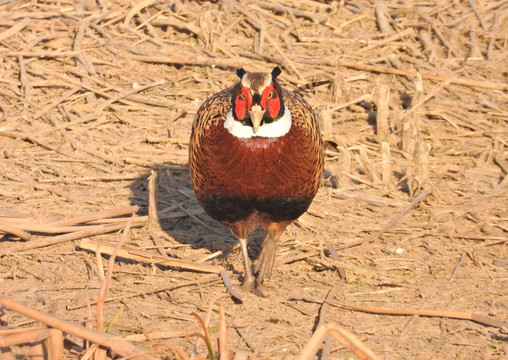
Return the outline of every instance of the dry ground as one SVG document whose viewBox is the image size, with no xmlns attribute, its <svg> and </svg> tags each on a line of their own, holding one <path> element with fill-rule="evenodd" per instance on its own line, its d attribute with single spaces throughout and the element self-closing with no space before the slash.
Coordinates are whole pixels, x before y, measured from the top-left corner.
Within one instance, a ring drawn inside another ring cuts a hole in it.
<svg viewBox="0 0 508 360">
<path fill-rule="evenodd" d="M 309 211 L 285 232 L 277 254 L 282 263 L 275 268 L 270 296 L 264 300 L 248 293 L 243 305 L 232 300 L 219 276 L 125 261 L 116 261 L 109 298 L 104 311 L 105 323 L 112 322 L 110 333 L 122 335 L 167 332 L 160 342 L 180 344 L 189 354 L 193 346 L 181 335 L 200 331 L 193 311 L 204 317 L 211 301 L 224 303 L 230 330 L 229 346 L 258 358 L 296 357 L 309 339 L 319 321 L 336 323 L 352 332 L 383 359 L 499 359 L 508 357 L 508 330 L 463 320 L 435 317 L 377 315 L 350 310 L 346 306 L 474 312 L 508 321 L 508 220 L 506 166 L 508 134 L 508 6 L 506 1 L 304 1 L 282 0 L 275 5 L 267 1 L 147 1 L 139 3 L 120 1 L 0 1 L 0 216 L 31 214 L 38 219 L 63 219 L 134 204 L 146 215 L 148 202 L 147 179 L 151 169 L 160 170 L 159 205 L 162 228 L 167 236 L 162 248 L 169 255 L 198 263 L 216 251 L 228 252 L 234 241 L 227 229 L 204 215 L 194 198 L 187 173 L 187 143 L 195 110 L 209 96 L 235 82 L 234 68 L 268 71 L 278 63 L 284 69 L 280 79 L 291 90 L 314 81 L 329 81 L 304 93 L 321 117 L 327 152 L 326 170 L 334 176 L 325 181 Z M 95 254 L 79 249 L 79 240 L 16 252 L 21 239 L 0 233 L 0 293 L 42 312 L 93 327 L 99 284 Z M 425 188 L 433 191 L 376 240 L 354 247 L 342 247 L 352 241 L 371 238 Z M 126 245 L 158 253 L 146 227 L 131 229 Z M 240 254 L 236 250 L 227 257 L 206 261 L 226 267 L 233 282 L 238 284 L 241 274 Z M 1 318 L 7 326 L 34 326 L 31 320 L 7 309 Z M 348 359 L 354 355 L 336 343 L 329 358 Z M 320 312 L 323 300 L 334 286 L 337 290 L 329 310 Z M 114 232 L 90 238 L 114 244 L 122 235 Z M 340 261 L 335 263 L 324 249 L 331 244 L 338 250 Z M 81 358 L 79 348 L 64 352 L 67 359 Z M 218 315 L 213 312 L 209 326 L 218 326 Z M 345 269 L 346 281 L 339 276 L 337 263 Z M 260 245 L 254 241 L 251 254 L 256 257 Z M 35 233 L 30 242 L 49 235 Z M 382 126 L 383 112 L 387 114 L 388 126 Z M 172 356 L 162 350 L 155 357 Z"/>
</svg>

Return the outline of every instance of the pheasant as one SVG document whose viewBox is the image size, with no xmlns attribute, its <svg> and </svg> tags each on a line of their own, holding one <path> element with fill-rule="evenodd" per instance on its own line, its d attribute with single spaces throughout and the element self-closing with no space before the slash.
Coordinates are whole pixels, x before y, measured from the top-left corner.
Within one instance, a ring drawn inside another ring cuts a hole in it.
<svg viewBox="0 0 508 360">
<path fill-rule="evenodd" d="M 239 241 L 243 258 L 244 272 L 243 289 L 264 296 L 262 290 L 265 277 L 271 278 L 276 252 L 276 243 L 284 230 L 307 210 L 318 190 L 322 175 L 324 158 L 317 116 L 311 107 L 299 94 L 282 89 L 276 80 L 282 71 L 276 66 L 270 73 L 248 72 L 239 68 L 236 73 L 241 80 L 234 85 L 213 95 L 200 106 L 193 122 L 189 148 L 189 168 L 191 181 L 198 201 L 210 217 L 228 226 Z M 258 260 L 253 273 L 247 247 L 248 234 L 258 227 L 263 227 L 268 231 Z"/>
</svg>

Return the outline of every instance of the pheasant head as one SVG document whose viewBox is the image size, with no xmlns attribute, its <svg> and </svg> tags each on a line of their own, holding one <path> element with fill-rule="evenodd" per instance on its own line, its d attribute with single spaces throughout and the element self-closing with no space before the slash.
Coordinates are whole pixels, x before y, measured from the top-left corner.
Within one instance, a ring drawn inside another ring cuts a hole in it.
<svg viewBox="0 0 508 360">
<path fill-rule="evenodd" d="M 232 108 L 225 121 L 225 127 L 234 135 L 241 138 L 260 137 L 278 137 L 286 134 L 291 126 L 291 115 L 284 104 L 282 90 L 276 80 L 281 71 L 280 67 L 275 67 L 271 73 L 251 72 L 247 72 L 243 69 L 238 69 L 237 74 L 241 80 L 234 88 L 232 94 Z"/>
</svg>

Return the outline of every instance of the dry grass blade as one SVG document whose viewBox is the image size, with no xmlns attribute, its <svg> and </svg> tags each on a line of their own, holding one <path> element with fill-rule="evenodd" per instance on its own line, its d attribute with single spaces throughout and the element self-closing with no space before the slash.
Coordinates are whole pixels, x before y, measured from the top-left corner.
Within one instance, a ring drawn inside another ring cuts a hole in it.
<svg viewBox="0 0 508 360">
<path fill-rule="evenodd" d="M 84 215 L 68 219 L 63 220 L 59 220 L 48 224 L 48 226 L 67 226 L 74 225 L 82 223 L 87 223 L 92 221 L 97 220 L 108 218 L 116 217 L 133 213 L 137 213 L 140 207 L 135 205 L 133 206 L 129 206 L 107 210 L 88 215 Z"/>
<path fill-rule="evenodd" d="M 340 258 L 337 252 L 332 244 L 328 244 L 326 247 L 328 251 L 330 256 L 334 261 L 339 262 L 340 260 Z M 341 279 L 347 281 L 346 278 L 346 274 L 343 268 L 339 266 L 337 269 L 338 272 Z M 333 294 L 331 295 L 328 296 L 333 296 Z"/>
<path fill-rule="evenodd" d="M 35 353 L 35 346 L 37 346 L 38 354 L 44 359 L 46 355 L 48 359 L 60 360 L 63 356 L 63 332 L 57 329 L 39 328 L 24 328 L 22 329 L 16 329 L 0 331 L 0 355 L 5 356 L 9 347 L 26 345 L 31 347 L 32 353 Z M 14 359 L 14 357 L 10 358 L 5 357 L 5 360 L 9 360 Z M 43 342 L 45 343 L 44 347 L 40 348 Z"/>
<path fill-rule="evenodd" d="M 108 296 L 111 285 L 111 281 L 114 263 L 119 250 L 122 245 L 125 241 L 129 233 L 132 223 L 132 216 L 125 225 L 123 233 L 120 239 L 117 243 L 110 257 L 106 276 L 104 276 L 104 271 L 102 261 L 102 255 L 100 252 L 100 247 L 97 245 L 96 254 L 99 278 L 101 284 L 96 306 L 97 314 L 97 330 L 102 332 L 104 329 L 104 306 L 105 300 Z M 95 356 L 97 360 L 105 359 L 106 355 L 106 351 L 104 349 L 98 348 Z"/>
<path fill-rule="evenodd" d="M 385 34 L 389 34 L 393 33 L 393 29 L 391 27 L 389 23 L 387 13 L 386 15 L 387 10 L 386 6 L 383 4 L 376 4 L 375 9 L 375 13 L 378 26 L 380 28 L 381 32 Z"/>
<path fill-rule="evenodd" d="M 62 103 L 77 92 L 81 90 L 81 87 L 74 87 L 68 91 L 62 96 L 43 108 L 39 111 L 33 115 L 33 120 L 35 120 L 41 117 L 47 113 L 58 105 Z"/>
<path fill-rule="evenodd" d="M 175 355 L 178 360 L 179 358 L 179 357 L 184 360 L 190 360 L 190 358 L 181 347 L 175 344 L 157 344 L 158 346 L 167 348 L 171 350 Z"/>
<path fill-rule="evenodd" d="M 406 201 L 391 199 L 379 196 L 361 192 L 355 192 L 341 189 L 337 189 L 333 191 L 332 195 L 338 198 L 356 200 L 376 205 L 384 206 L 395 207 L 407 206 L 409 204 Z"/>
<path fill-rule="evenodd" d="M 4 31 L 0 33 L 0 41 L 2 41 L 14 35 L 19 32 L 24 28 L 30 23 L 30 19 L 26 18 L 16 24 L 7 30 Z"/>
<path fill-rule="evenodd" d="M 164 84 L 165 80 L 159 80 L 147 85 L 134 87 L 133 89 L 127 90 L 105 101 L 100 105 L 96 108 L 94 113 L 98 116 L 108 107 L 112 104 L 120 100 L 136 93 L 141 92 L 152 87 L 156 87 Z"/>
<path fill-rule="evenodd" d="M 31 234 L 19 228 L 20 227 L 13 226 L 9 224 L 4 220 L 4 221 L 0 220 L 0 233 L 6 233 L 11 234 L 17 236 L 21 239 L 26 241 L 30 240 L 31 236 Z"/>
<path fill-rule="evenodd" d="M 376 92 L 376 103 L 377 107 L 376 118 L 376 130 L 377 134 L 381 140 L 386 140 L 389 133 L 389 125 L 388 121 L 390 100 L 390 90 L 388 86 L 384 85 L 380 85 Z"/>
<path fill-rule="evenodd" d="M 186 287 L 195 286 L 202 286 L 209 283 L 217 282 L 217 276 L 214 274 L 205 276 L 197 280 L 181 282 L 174 284 L 156 288 L 152 288 L 149 292 L 143 290 L 134 292 L 126 295 L 122 295 L 105 299 L 105 302 L 121 301 L 125 301 L 126 299 L 164 292 Z M 79 304 L 81 305 L 69 306 L 69 310 L 75 310 L 89 305 L 87 304 Z"/>
<path fill-rule="evenodd" d="M 396 69 L 377 66 L 363 64 L 355 62 L 333 59 L 327 61 L 330 65 L 339 67 L 342 66 L 354 69 L 378 73 L 383 73 L 400 75 L 412 78 L 418 76 L 419 73 L 415 71 L 408 71 Z M 428 80 L 447 82 L 466 86 L 499 90 L 503 91 L 508 89 L 508 85 L 489 81 L 481 81 L 459 78 L 450 77 L 421 73 L 421 77 Z M 323 60 L 319 61 L 323 64 Z"/>
<path fill-rule="evenodd" d="M 133 359 L 146 360 L 154 359 L 150 356 L 145 354 L 145 350 L 141 349 L 118 337 L 96 331 L 58 319 L 49 315 L 41 313 L 16 302 L 4 296 L 0 298 L 0 304 L 6 308 L 19 313 L 30 318 L 43 323 L 53 328 L 61 330 L 61 331 L 75 336 L 80 337 L 99 345 L 110 349 L 114 352 L 122 356 L 128 356 Z"/>
<path fill-rule="evenodd" d="M 256 3 L 263 8 L 279 12 L 288 12 L 292 14 L 297 17 L 307 18 L 308 19 L 319 22 L 325 22 L 328 18 L 327 16 L 317 13 L 313 13 L 300 10 L 296 8 L 291 7 L 281 4 L 265 1 L 257 1 Z"/>
<path fill-rule="evenodd" d="M 220 358 L 224 357 L 222 355 L 226 350 L 228 347 L 228 333 L 224 308 L 224 304 L 216 302 L 216 304 L 219 308 L 219 329 L 218 348 L 218 352 L 220 355 L 221 353 Z"/>
<path fill-rule="evenodd" d="M 328 335 L 332 336 L 360 359 L 365 360 L 382 360 L 359 340 L 356 336 L 335 324 L 326 324 L 317 329 L 297 358 L 297 360 L 309 360 L 313 359 L 321 345 Z"/>
<path fill-rule="evenodd" d="M 97 213 L 64 220 L 53 221 L 20 214 L 20 215 L 6 213 L 5 216 L 0 217 L 0 222 L 2 225 L 11 226 L 18 230 L 47 234 L 59 234 L 90 230 L 95 228 L 90 225 L 103 224 L 112 224 L 123 223 L 127 219 L 112 217 L 123 215 L 130 213 L 137 212 L 138 208 L 136 205 L 127 207 L 109 210 Z M 137 222 L 144 222 L 147 217 L 137 217 Z M 81 223 L 84 225 L 76 225 Z"/>
<path fill-rule="evenodd" d="M 242 66 L 241 60 L 220 58 L 202 57 L 204 56 L 190 58 L 173 56 L 161 56 L 139 55 L 127 55 L 130 59 L 142 62 L 157 63 L 162 63 L 180 65 L 216 66 L 219 66 L 231 68 L 237 68 Z"/>
<path fill-rule="evenodd" d="M 192 311 L 191 315 L 195 316 L 198 320 L 204 332 L 204 335 L 198 334 L 197 335 L 205 341 L 208 350 L 208 354 L 211 360 L 215 360 L 215 357 L 212 344 L 211 338 L 207 326 L 203 320 L 197 313 L 193 312 Z"/>
<path fill-rule="evenodd" d="M 386 141 L 382 141 L 381 143 L 382 165 L 382 180 L 384 185 L 388 188 L 390 187 L 391 175 L 392 171 L 391 170 L 391 160 L 390 147 L 390 143 Z"/>
<path fill-rule="evenodd" d="M 129 26 L 129 24 L 134 16 L 144 8 L 157 1 L 155 0 L 145 0 L 141 2 L 136 4 L 129 12 L 125 17 L 124 22 L 124 26 Z"/>
<path fill-rule="evenodd" d="M 158 191 L 159 177 L 158 172 L 152 170 L 149 178 L 148 185 L 149 200 L 148 213 L 148 229 L 151 237 L 158 251 L 162 256 L 166 256 L 166 253 L 163 247 L 163 243 L 161 239 L 163 232 L 160 223 L 159 219 L 157 202 L 158 196 Z"/>
<path fill-rule="evenodd" d="M 469 312 L 460 312 L 436 310 L 423 310 L 401 309 L 389 309 L 371 308 L 355 306 L 345 305 L 344 307 L 348 309 L 378 314 L 399 315 L 415 315 L 433 317 L 443 317 L 466 320 L 470 320 L 487 326 L 498 327 L 496 328 L 508 327 L 508 322 L 495 319 L 489 316 L 477 314 Z"/>
<path fill-rule="evenodd" d="M 111 280 L 113 272 L 113 268 L 116 257 L 123 244 L 126 240 L 132 225 L 132 218 L 127 221 L 123 230 L 123 234 L 115 246 L 114 250 L 111 254 L 108 264 L 107 272 L 104 283 L 101 282 L 101 287 L 99 295 L 97 302 L 97 312 L 102 311 L 104 304 L 104 302 L 108 295 L 111 284 Z M 103 329 L 103 323 L 98 321 L 99 325 L 98 328 L 101 332 Z M 98 248 L 97 253 L 100 254 L 99 247 Z"/>
<path fill-rule="evenodd" d="M 26 223 L 26 221 L 15 221 L 18 219 L 6 219 L 1 226 L 8 226 L 13 225 L 24 229 L 20 231 L 28 231 L 36 233 L 45 234 L 58 234 L 69 233 L 91 229 L 93 227 L 90 225 L 76 226 L 50 226 L 42 224 L 34 223 Z M 107 224 L 117 222 L 125 222 L 125 219 L 103 219 L 96 222 L 98 223 Z M 1 219 L 0 223 L 2 223 Z M 140 220 L 140 218 L 137 219 Z"/>
<path fill-rule="evenodd" d="M 340 249 L 344 249 L 360 245 L 366 243 L 375 241 L 385 233 L 389 229 L 395 225 L 399 220 L 420 202 L 424 198 L 431 193 L 430 188 L 426 188 L 416 197 L 412 200 L 410 204 L 403 209 L 395 216 L 379 231 L 373 236 L 369 238 L 350 242 L 343 245 L 338 248 Z"/>
<path fill-rule="evenodd" d="M 89 229 L 56 236 L 50 237 L 46 237 L 36 240 L 32 240 L 28 242 L 7 247 L 0 251 L 0 256 L 4 256 L 8 253 L 17 252 L 30 249 L 35 249 L 75 240 L 90 236 L 112 232 L 122 229 L 125 225 L 121 223 L 120 224 L 104 225 L 90 226 Z M 133 227 L 140 227 L 144 225 L 144 223 L 137 222 L 132 224 Z"/>
<path fill-rule="evenodd" d="M 329 307 L 329 302 L 333 301 L 335 295 L 339 288 L 336 284 L 330 291 L 329 291 L 327 295 L 325 300 L 321 306 L 319 314 L 319 321 L 315 328 L 317 329 L 321 326 L 327 322 L 327 315 Z M 325 341 L 323 346 L 321 360 L 327 360 L 330 355 L 333 343 L 333 339 L 329 336 L 328 336 Z M 331 252 L 332 254 L 335 252 Z"/>
<path fill-rule="evenodd" d="M 124 247 L 120 247 L 117 251 L 118 256 L 123 258 L 141 262 L 173 267 L 197 271 L 220 274 L 221 267 L 213 265 L 196 263 L 159 255 L 147 251 Z M 97 241 L 87 239 L 83 239 L 80 243 L 79 247 L 86 250 L 95 251 L 97 250 L 102 253 L 112 255 L 115 250 L 115 247 L 109 244 Z"/>
<path fill-rule="evenodd" d="M 200 28 L 191 23 L 179 21 L 180 20 L 165 18 L 161 16 L 150 22 L 150 25 L 163 27 L 164 26 L 169 26 L 181 29 L 184 29 L 194 34 L 199 38 L 203 38 L 202 32 Z M 144 24 L 142 24 L 137 27 L 139 28 Z"/>
<path fill-rule="evenodd" d="M 50 51 L 52 52 L 44 51 L 33 52 L 19 51 L 9 51 L 4 54 L 11 56 L 31 57 L 40 58 L 57 58 L 61 57 L 65 58 L 70 57 L 70 58 L 75 57 L 81 55 L 81 51 Z"/>
</svg>

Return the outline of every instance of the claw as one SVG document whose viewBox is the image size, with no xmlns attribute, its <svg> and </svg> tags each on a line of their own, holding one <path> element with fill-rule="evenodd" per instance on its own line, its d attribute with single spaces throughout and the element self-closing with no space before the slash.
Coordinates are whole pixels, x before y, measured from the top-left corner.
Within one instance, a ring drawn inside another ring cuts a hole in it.
<svg viewBox="0 0 508 360">
<path fill-rule="evenodd" d="M 243 282 L 241 286 L 242 291 L 249 292 L 251 292 L 255 290 L 256 286 L 255 282 L 255 278 L 251 275 L 250 277 L 246 276 L 244 276 Z"/>
</svg>

